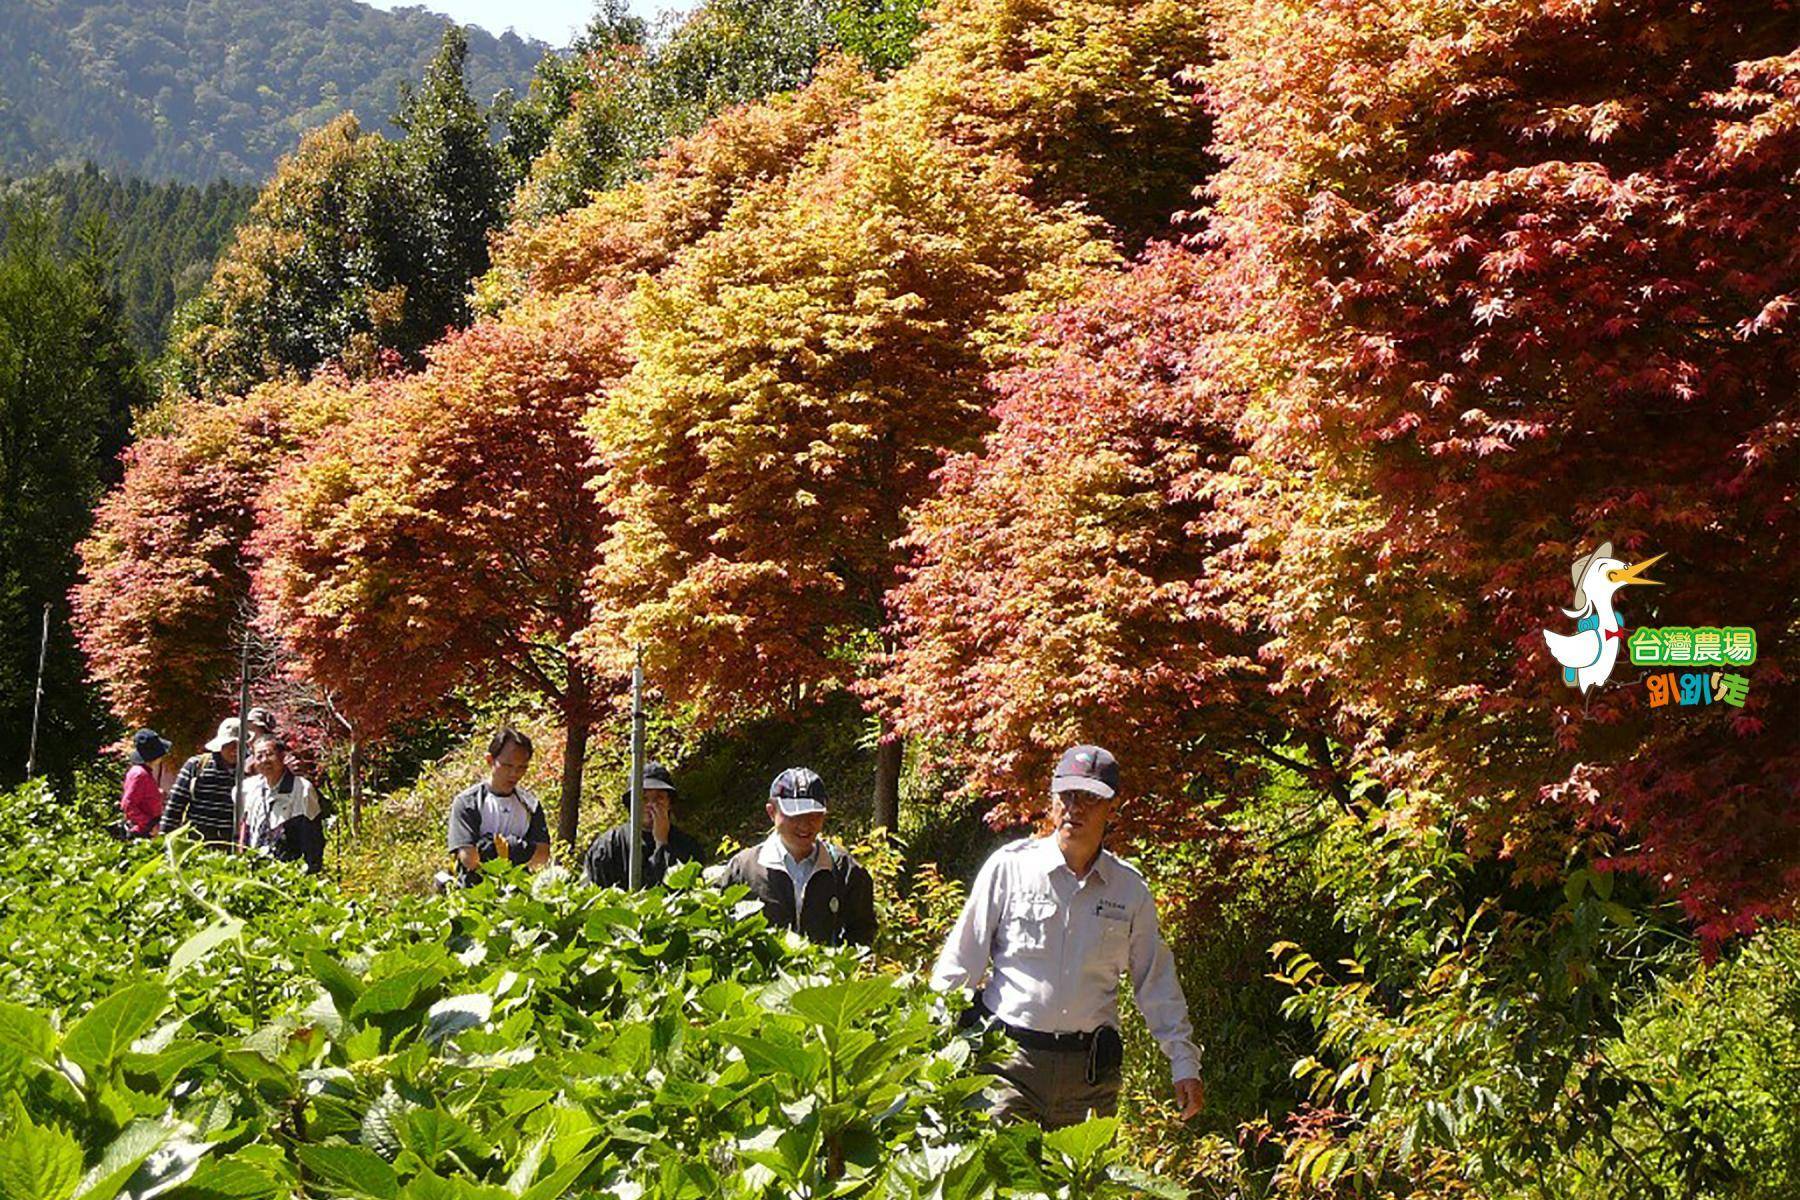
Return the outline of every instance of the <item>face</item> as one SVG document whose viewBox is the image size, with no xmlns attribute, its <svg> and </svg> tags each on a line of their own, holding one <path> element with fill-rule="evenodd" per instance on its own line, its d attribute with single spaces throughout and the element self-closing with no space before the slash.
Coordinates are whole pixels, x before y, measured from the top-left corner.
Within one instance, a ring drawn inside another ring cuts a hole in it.
<svg viewBox="0 0 1800 1200">
<path fill-rule="evenodd" d="M 1059 838 L 1096 839 L 1102 834 L 1112 813 L 1116 798 L 1103 798 L 1093 793 L 1080 790 L 1069 790 L 1053 794 L 1050 809 L 1051 823 Z"/>
<path fill-rule="evenodd" d="M 672 807 L 672 793 L 665 789 L 646 787 L 643 794 L 643 824 L 646 829 L 651 827 L 658 809 L 665 813 L 669 813 Z"/>
<path fill-rule="evenodd" d="M 251 753 L 250 765 L 256 770 L 272 777 L 280 775 L 285 769 L 285 757 L 279 747 L 269 740 L 260 740 L 255 743 Z"/>
<path fill-rule="evenodd" d="M 498 757 L 489 756 L 490 774 L 490 785 L 495 792 L 506 794 L 513 792 L 525 774 L 531 759 L 531 753 L 518 744 L 509 742 Z"/>
<path fill-rule="evenodd" d="M 813 812 L 795 816 L 788 816 L 782 813 L 778 805 L 772 801 L 767 804 L 768 813 L 783 841 L 796 858 L 803 858 L 814 852 L 827 814 L 821 812 Z"/>
<path fill-rule="evenodd" d="M 238 756 L 238 742 L 234 739 L 226 742 L 219 752 L 222 759 L 228 764 L 235 764 Z"/>
</svg>

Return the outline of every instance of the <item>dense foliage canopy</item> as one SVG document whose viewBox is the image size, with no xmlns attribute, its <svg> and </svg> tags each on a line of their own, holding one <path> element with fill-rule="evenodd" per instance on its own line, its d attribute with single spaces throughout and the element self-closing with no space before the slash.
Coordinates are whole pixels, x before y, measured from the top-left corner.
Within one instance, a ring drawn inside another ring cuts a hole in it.
<svg viewBox="0 0 1800 1200">
<path fill-rule="evenodd" d="M 65 778 L 98 740 L 105 718 L 82 683 L 83 665 L 63 613 L 61 598 L 78 576 L 77 545 L 90 529 L 92 508 L 106 483 L 116 478 L 112 462 L 127 436 L 132 408 L 146 398 L 147 388 L 120 317 L 117 297 L 105 284 L 106 260 L 88 252 L 72 262 L 57 253 L 54 223 L 46 213 L 25 206 L 7 205 L 0 220 L 0 780 L 22 779 L 30 756 L 34 717 L 41 718 L 39 766 Z M 45 704 L 37 703 L 41 662 Z"/>
<path fill-rule="evenodd" d="M 1794 546 L 1800 535 L 1800 441 L 1794 437 L 1800 346 L 1788 317 L 1800 279 L 1800 228 L 1788 216 L 1800 194 L 1800 11 L 1790 4 L 1466 5 L 1421 3 L 1229 9 L 1209 79 L 1225 167 L 1213 182 L 1210 237 L 1247 338 L 1235 347 L 1256 399 L 1247 417 L 1245 514 L 1262 560 L 1234 586 L 1265 601 L 1289 673 L 1332 680 L 1368 759 L 1389 777 L 1445 791 L 1488 839 L 1554 871 L 1562 864 L 1572 826 L 1599 836 L 1614 865 L 1639 869 L 1680 894 L 1707 937 L 1745 930 L 1800 898 L 1800 692 L 1787 654 L 1800 614 Z M 1656 712 L 1629 674 L 1586 700 L 1562 686 L 1539 631 L 1563 623 L 1571 562 L 1604 540 L 1634 559 L 1666 554 L 1655 595 L 1623 594 L 1627 625 L 1754 625 L 1763 645 L 1745 705 Z"/>
<path fill-rule="evenodd" d="M 418 89 L 409 91 L 395 119 L 405 132 L 397 141 L 367 131 L 348 113 L 309 133 L 264 188 L 204 292 L 182 312 L 170 346 L 168 375 L 179 390 L 216 398 L 276 377 L 302 375 L 330 362 L 360 374 L 376 369 L 384 352 L 416 360 L 424 347 L 469 318 L 468 283 L 488 267 L 488 234 L 500 223 L 507 191 L 501 155 L 489 138 L 489 114 L 471 99 L 464 76 L 468 47 L 463 33 L 451 28 Z"/>
<path fill-rule="evenodd" d="M 60 169 L 0 183 L 0 191 L 45 209 L 53 223 L 55 246 L 67 257 L 98 252 L 135 349 L 145 358 L 160 352 L 176 307 L 198 294 L 255 198 L 255 188 L 219 180 L 202 187 L 180 183 L 154 183 L 101 171 L 90 163 L 78 170 Z"/>
</svg>

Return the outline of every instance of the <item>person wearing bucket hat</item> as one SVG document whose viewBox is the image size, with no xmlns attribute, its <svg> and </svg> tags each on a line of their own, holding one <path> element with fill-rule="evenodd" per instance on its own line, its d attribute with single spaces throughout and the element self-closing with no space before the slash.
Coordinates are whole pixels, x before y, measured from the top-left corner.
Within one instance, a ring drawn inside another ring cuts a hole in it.
<svg viewBox="0 0 1800 1200">
<path fill-rule="evenodd" d="M 700 859 L 705 852 L 697 839 L 674 824 L 671 809 L 679 794 L 666 767 L 656 761 L 645 765 L 643 783 L 643 832 L 640 842 L 642 887 L 660 886 L 668 871 L 679 864 Z M 628 824 L 623 822 L 598 834 L 584 857 L 584 873 L 596 886 L 626 888 L 629 880 L 630 838 Z M 622 799 L 629 813 L 630 793 L 628 788 Z"/>
<path fill-rule="evenodd" d="M 1012 1055 L 994 1067 L 994 1117 L 1003 1120 L 1029 1118 L 1047 1130 L 1081 1122 L 1092 1112 L 1110 1117 L 1117 1109 L 1122 1057 L 1117 996 L 1120 977 L 1130 975 L 1135 1001 L 1170 1065 L 1176 1097 L 1184 1119 L 1199 1113 L 1203 1100 L 1198 1054 L 1172 953 L 1160 934 L 1153 897 L 1141 873 L 1103 848 L 1104 833 L 1119 798 L 1119 769 L 1112 755 L 1099 746 L 1079 745 L 1064 752 L 1051 778 L 1050 835 L 1020 839 L 998 849 L 980 868 L 931 974 L 934 988 L 975 988 L 970 1017 L 994 1022 L 1016 1043 Z"/>
<path fill-rule="evenodd" d="M 134 837 L 147 837 L 156 833 L 165 802 L 165 795 L 158 777 L 172 746 L 154 730 L 140 729 L 134 734 L 131 764 L 123 783 L 121 806 L 128 834 Z"/>
<path fill-rule="evenodd" d="M 186 760 L 178 773 L 159 821 L 160 830 L 165 834 L 189 825 L 210 845 L 232 847 L 237 839 L 235 804 L 236 788 L 236 766 L 240 733 L 238 718 L 226 718 L 201 753 Z"/>
<path fill-rule="evenodd" d="M 771 925 L 792 929 L 816 943 L 872 946 L 877 927 L 872 876 L 845 851 L 819 837 L 828 811 L 824 781 L 808 768 L 790 768 L 777 776 L 770 788 L 766 810 L 774 828 L 764 841 L 740 851 L 727 862 L 717 878 L 724 887 L 743 883 L 762 904 Z"/>
</svg>

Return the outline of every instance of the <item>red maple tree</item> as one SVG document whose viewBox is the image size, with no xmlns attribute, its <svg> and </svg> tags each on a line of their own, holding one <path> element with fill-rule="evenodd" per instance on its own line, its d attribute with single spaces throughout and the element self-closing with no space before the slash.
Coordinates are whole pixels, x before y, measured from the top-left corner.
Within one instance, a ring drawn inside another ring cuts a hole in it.
<svg viewBox="0 0 1800 1200">
<path fill-rule="evenodd" d="M 1252 464 L 1240 509 L 1259 555 L 1235 586 L 1267 599 L 1289 673 L 1326 679 L 1369 729 L 1361 751 L 1392 778 L 1430 785 L 1527 862 L 1534 844 L 1556 865 L 1572 819 L 1595 835 L 1611 863 L 1644 871 L 1680 895 L 1704 935 L 1714 939 L 1791 908 L 1800 888 L 1800 696 L 1783 641 L 1797 625 L 1796 388 L 1800 349 L 1790 311 L 1800 288 L 1800 10 L 1787 3 L 1362 4 L 1331 0 L 1307 6 L 1226 5 L 1218 28 L 1220 61 L 1206 73 L 1224 167 L 1211 186 L 1210 236 L 1248 338 L 1238 364 L 1256 391 L 1245 422 Z M 1763 642 L 1746 706 L 1651 713 L 1629 667 L 1586 703 L 1564 687 L 1539 630 L 1565 627 L 1571 562 L 1604 539 L 1628 556 L 1668 555 L 1656 573 L 1670 586 L 1626 593 L 1627 624 L 1753 625 Z"/>
<path fill-rule="evenodd" d="M 1219 500 L 1237 482 L 1230 474 L 1245 397 L 1223 382 L 1225 339 L 1208 262 L 1201 256 L 1166 245 L 1045 325 L 1034 361 L 997 378 L 996 428 L 980 452 L 953 456 L 940 473 L 937 492 L 916 516 L 908 539 L 916 551 L 906 582 L 890 598 L 898 653 L 870 689 L 891 711 L 898 730 L 922 737 L 961 768 L 967 791 L 1007 801 L 993 818 L 1022 818 L 1043 805 L 1051 766 L 1061 748 L 1082 741 L 1104 743 L 1124 763 L 1131 801 L 1121 816 L 1140 835 L 1188 835 L 1250 790 L 1270 763 L 1297 766 L 1340 794 L 1346 783 L 1331 751 L 1324 711 L 1259 652 L 1269 636 L 1263 613 L 1215 584 L 1215 574 L 1242 544 L 1242 520 Z"/>
<path fill-rule="evenodd" d="M 434 710 L 458 689 L 503 685 L 541 696 L 561 714 L 567 733 L 558 828 L 564 841 L 575 838 L 582 765 L 590 726 L 606 690 L 573 646 L 591 611 L 583 588 L 605 531 L 605 520 L 589 483 L 592 449 L 579 424 L 588 403 L 625 370 L 623 313 L 616 297 L 581 294 L 559 301 L 531 301 L 449 337 L 432 350 L 423 372 L 382 383 L 351 421 L 318 442 L 265 496 L 257 539 L 256 588 L 306 675 L 333 691 L 363 736 L 374 736 L 398 720 Z"/>
<path fill-rule="evenodd" d="M 243 549 L 254 527 L 256 500 L 295 448 L 341 418 L 356 397 L 340 380 L 315 384 L 271 383 L 227 404 L 191 404 L 174 407 L 171 428 L 141 439 L 125 453 L 122 481 L 98 506 L 93 531 L 81 547 L 83 579 L 70 593 L 76 631 L 92 676 L 123 724 L 154 726 L 186 748 L 210 736 L 235 690 L 240 650 L 233 633 L 246 617 L 249 577 Z"/>
</svg>

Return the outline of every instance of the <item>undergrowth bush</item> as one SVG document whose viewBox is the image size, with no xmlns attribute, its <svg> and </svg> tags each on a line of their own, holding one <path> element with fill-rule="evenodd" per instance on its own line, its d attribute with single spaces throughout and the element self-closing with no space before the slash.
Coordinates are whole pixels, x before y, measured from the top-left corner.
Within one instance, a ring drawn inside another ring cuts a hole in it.
<svg viewBox="0 0 1800 1200">
<path fill-rule="evenodd" d="M 72 825 L 55 799 L 35 785 L 0 799 L 0 839 L 9 847 L 0 910 L 8 1001 L 0 1005 L 0 1193 L 19 1200 L 214 1200 L 326 1195 L 392 1200 L 548 1200 L 562 1196 L 746 1197 L 1111 1196 L 1181 1193 L 1123 1163 L 1115 1121 L 1101 1120 L 1046 1135 L 1028 1126 L 995 1127 L 969 1105 L 983 1083 L 971 1067 L 993 1049 L 952 1033 L 943 1002 L 912 973 L 869 975 L 856 952 L 818 948 L 768 926 L 757 902 L 700 885 L 698 864 L 678 869 L 667 887 L 630 895 L 591 887 L 560 870 L 530 876 L 501 863 L 480 886 L 440 897 L 356 899 L 280 864 L 230 857 L 181 840 L 123 843 Z"/>
</svg>

